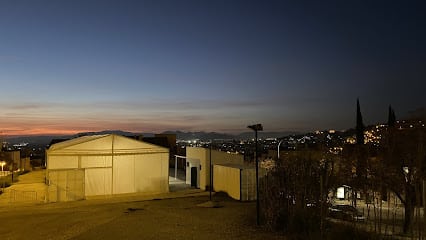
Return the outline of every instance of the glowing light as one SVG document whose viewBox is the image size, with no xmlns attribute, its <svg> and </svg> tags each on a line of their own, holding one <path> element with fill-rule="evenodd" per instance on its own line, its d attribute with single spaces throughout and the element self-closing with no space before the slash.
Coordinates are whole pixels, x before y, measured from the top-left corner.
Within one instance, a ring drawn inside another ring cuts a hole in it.
<svg viewBox="0 0 426 240">
<path fill-rule="evenodd" d="M 337 188 L 337 198 L 342 199 L 344 199 L 344 187 L 341 187 Z"/>
<path fill-rule="evenodd" d="M 0 163 L 2 175 L 3 175 L 3 168 L 6 163 L 5 161 L 1 161 Z"/>
</svg>

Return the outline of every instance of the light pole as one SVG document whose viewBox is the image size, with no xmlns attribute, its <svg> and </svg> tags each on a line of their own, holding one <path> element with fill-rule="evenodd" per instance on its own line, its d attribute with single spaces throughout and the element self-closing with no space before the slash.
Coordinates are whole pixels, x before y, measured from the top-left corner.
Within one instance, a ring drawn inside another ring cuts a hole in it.
<svg viewBox="0 0 426 240">
<path fill-rule="evenodd" d="M 209 172 L 210 170 L 210 177 L 209 181 L 210 179 L 209 195 L 209 199 L 211 202 L 212 198 L 212 190 L 213 186 L 212 175 L 213 174 L 212 169 L 212 146 L 213 142 L 211 139 L 210 145 L 209 156 L 210 164 L 209 168 L 210 166 Z"/>
<path fill-rule="evenodd" d="M 0 161 L 1 170 L 2 182 L 3 182 L 2 187 L 2 192 L 4 191 L 5 185 L 4 173 L 3 168 L 6 163 L 5 161 Z"/>
<path fill-rule="evenodd" d="M 277 160 L 281 159 L 280 158 L 280 147 L 281 143 L 285 140 L 283 139 L 279 141 L 277 152 Z"/>
<path fill-rule="evenodd" d="M 1 161 L 0 164 L 1 168 L 2 176 L 4 175 L 3 172 L 3 168 L 6 163 L 5 161 Z"/>
<path fill-rule="evenodd" d="M 258 131 L 263 131 L 263 126 L 260 124 L 254 124 L 256 125 L 251 125 L 247 127 L 251 129 L 255 132 L 255 152 L 256 170 L 256 211 L 257 217 L 256 215 L 257 225 L 260 225 L 259 212 L 259 192 L 258 173 Z"/>
</svg>

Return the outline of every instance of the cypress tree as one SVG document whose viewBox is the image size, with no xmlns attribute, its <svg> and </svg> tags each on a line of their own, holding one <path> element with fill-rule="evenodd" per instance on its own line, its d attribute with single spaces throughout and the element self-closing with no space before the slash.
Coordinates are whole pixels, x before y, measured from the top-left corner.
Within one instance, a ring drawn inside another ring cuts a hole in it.
<svg viewBox="0 0 426 240">
<path fill-rule="evenodd" d="M 389 108 L 388 119 L 388 127 L 393 127 L 395 126 L 396 120 L 395 113 L 390 104 Z"/>
<path fill-rule="evenodd" d="M 356 142 L 359 146 L 360 145 L 364 144 L 364 127 L 365 129 L 363 122 L 362 116 L 360 108 L 359 99 L 357 99 L 357 110 L 356 135 Z"/>
</svg>

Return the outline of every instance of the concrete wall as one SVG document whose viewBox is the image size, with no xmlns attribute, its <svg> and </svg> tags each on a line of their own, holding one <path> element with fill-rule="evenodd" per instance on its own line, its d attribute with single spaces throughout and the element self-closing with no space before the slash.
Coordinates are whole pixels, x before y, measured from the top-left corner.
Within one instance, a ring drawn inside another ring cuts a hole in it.
<svg viewBox="0 0 426 240">
<path fill-rule="evenodd" d="M 205 190 L 209 189 L 210 183 L 210 149 L 204 148 L 190 147 L 186 147 L 186 157 L 192 159 L 199 159 L 201 167 L 200 172 L 200 189 Z M 220 164 L 232 164 L 243 165 L 244 161 L 244 156 L 239 154 L 228 153 L 216 150 L 212 150 L 211 155 L 211 165 Z"/>
<path fill-rule="evenodd" d="M 242 169 L 225 166 L 219 165 L 214 165 L 214 171 L 213 188 L 215 192 L 221 192 L 219 191 L 225 192 L 231 197 L 236 200 L 240 200 L 241 196 L 240 197 L 241 190 L 240 192 L 241 176 L 241 170 Z"/>
<path fill-rule="evenodd" d="M 227 193 L 231 197 L 236 200 L 245 201 L 256 201 L 256 167 L 249 165 L 237 165 L 231 164 L 229 165 L 214 165 L 213 172 L 214 176 L 213 181 L 213 188 L 215 192 L 223 191 Z M 259 180 L 266 174 L 266 169 L 259 168 Z"/>
<path fill-rule="evenodd" d="M 213 184 L 215 192 L 221 191 L 225 192 L 234 199 L 244 201 L 251 201 L 256 200 L 256 193 L 255 168 L 251 167 L 234 165 L 214 165 L 214 169 L 213 173 L 214 175 Z M 258 176 L 261 177 L 263 173 Z"/>
</svg>

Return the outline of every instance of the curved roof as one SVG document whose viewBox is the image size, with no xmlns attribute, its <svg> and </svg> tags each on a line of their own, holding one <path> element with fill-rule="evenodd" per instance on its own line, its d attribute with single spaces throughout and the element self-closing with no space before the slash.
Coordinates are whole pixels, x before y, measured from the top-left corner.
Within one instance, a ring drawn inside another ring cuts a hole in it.
<svg viewBox="0 0 426 240">
<path fill-rule="evenodd" d="M 118 154 L 147 153 L 169 152 L 169 149 L 159 146 L 122 136 L 113 134 L 106 134 L 104 135 L 97 135 L 85 136 L 72 139 L 54 144 L 47 150 L 48 154 Z"/>
</svg>

